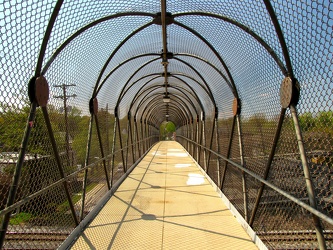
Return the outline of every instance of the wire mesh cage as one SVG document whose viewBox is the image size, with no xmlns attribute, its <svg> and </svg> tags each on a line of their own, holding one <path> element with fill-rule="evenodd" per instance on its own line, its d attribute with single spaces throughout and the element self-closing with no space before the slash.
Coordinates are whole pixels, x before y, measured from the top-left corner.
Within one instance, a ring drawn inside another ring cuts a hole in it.
<svg viewBox="0 0 333 250">
<path fill-rule="evenodd" d="M 79 223 L 87 217 L 113 188 L 159 139 L 175 139 L 183 145 L 269 248 L 333 248 L 333 170 L 332 53 L 333 4 L 328 0 L 314 1 L 155 1 L 18 1 L 4 0 L 0 4 L 0 91 L 0 170 L 1 246 L 6 249 L 35 248 L 57 248 Z M 160 130 L 165 122 L 173 122 L 176 131 L 169 134 Z"/>
</svg>

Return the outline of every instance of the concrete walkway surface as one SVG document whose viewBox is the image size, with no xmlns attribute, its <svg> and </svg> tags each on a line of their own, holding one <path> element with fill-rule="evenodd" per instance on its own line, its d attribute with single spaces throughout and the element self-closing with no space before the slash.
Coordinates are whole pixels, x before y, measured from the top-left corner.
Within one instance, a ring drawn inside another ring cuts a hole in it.
<svg viewBox="0 0 333 250">
<path fill-rule="evenodd" d="M 71 249 L 212 249 L 258 249 L 236 219 L 223 203 L 221 199 L 199 169 L 193 160 L 179 143 L 172 141 L 166 141 L 156 144 L 126 179 L 96 217 L 85 230 Z"/>
</svg>

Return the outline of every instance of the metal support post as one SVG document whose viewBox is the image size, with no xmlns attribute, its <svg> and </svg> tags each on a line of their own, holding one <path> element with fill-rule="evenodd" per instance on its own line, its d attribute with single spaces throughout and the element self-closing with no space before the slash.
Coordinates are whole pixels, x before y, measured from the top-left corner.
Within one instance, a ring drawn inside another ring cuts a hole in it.
<svg viewBox="0 0 333 250">
<path fill-rule="evenodd" d="M 150 126 L 146 120 L 145 125 L 146 123 L 145 127 L 146 135 L 146 139 L 147 145 L 146 143 L 147 147 L 146 148 L 148 149 L 150 145 Z"/>
<path fill-rule="evenodd" d="M 191 149 L 190 151 L 191 146 L 191 142 L 189 140 L 191 140 L 191 133 L 190 126 L 190 122 L 188 121 L 186 125 L 186 136 L 188 140 L 187 139 L 187 150 L 190 154 L 191 153 Z"/>
<path fill-rule="evenodd" d="M 247 196 L 246 179 L 245 173 L 246 172 L 242 171 L 242 188 L 244 203 L 244 218 L 248 223 L 248 200 Z M 242 167 L 245 167 L 244 156 L 243 150 L 242 135 L 241 126 L 240 122 L 239 113 L 236 117 L 237 122 L 238 134 L 239 144 L 239 148 L 241 164 Z"/>
<path fill-rule="evenodd" d="M 67 90 L 68 87 L 74 87 L 77 85 L 73 84 L 64 84 L 60 85 L 54 85 L 54 87 L 58 87 L 62 88 L 63 92 L 63 95 L 61 96 L 54 96 L 54 98 L 58 98 L 63 99 L 64 112 L 65 126 L 65 139 L 66 149 L 67 161 L 67 165 L 69 166 L 73 165 L 73 155 L 72 151 L 70 147 L 69 136 L 68 114 L 67 105 L 67 101 L 70 97 L 74 97 L 78 96 L 76 94 L 68 95 L 66 90 Z"/>
<path fill-rule="evenodd" d="M 117 123 L 118 131 L 120 146 L 121 156 L 122 158 L 123 170 L 125 174 L 127 170 L 126 169 L 124 156 L 123 149 L 122 138 L 121 134 L 120 119 L 118 118 L 117 109 L 119 108 L 115 108 L 116 112 L 115 112 L 117 116 Z"/>
<path fill-rule="evenodd" d="M 197 116 L 196 131 L 196 159 L 199 164 L 199 145 L 198 147 L 199 141 L 199 119 Z"/>
<path fill-rule="evenodd" d="M 90 117 L 89 126 L 88 136 L 86 148 L 85 164 L 84 167 L 86 167 L 89 165 L 89 161 L 91 144 L 92 132 L 93 122 L 93 118 L 94 114 L 92 113 Z M 84 212 L 86 193 L 87 180 L 88 172 L 88 168 L 86 168 L 84 173 L 84 177 L 82 189 L 81 208 L 80 217 L 80 221 L 82 221 L 84 217 Z"/>
<path fill-rule="evenodd" d="M 191 142 L 192 154 L 193 158 L 195 158 L 195 146 L 193 142 L 195 141 L 195 128 L 193 119 L 192 118 L 191 129 L 192 127 L 191 131 L 191 135 L 192 143 Z"/>
<path fill-rule="evenodd" d="M 280 137 L 282 127 L 285 115 L 286 110 L 287 109 L 283 108 L 281 110 L 277 128 L 273 142 L 270 154 L 268 159 L 266 165 L 265 171 L 263 177 L 265 180 L 267 179 L 274 156 L 278 141 Z M 265 184 L 261 183 L 252 212 L 251 217 L 249 221 L 249 225 L 252 227 L 256 214 L 263 192 Z"/>
<path fill-rule="evenodd" d="M 137 121 L 135 119 L 134 123 L 135 121 L 135 127 L 136 141 L 136 145 L 138 149 L 138 155 L 139 153 L 138 158 L 142 157 L 141 156 L 141 151 L 140 142 L 139 133 L 139 129 L 137 125 Z"/>
<path fill-rule="evenodd" d="M 202 146 L 202 141 L 203 133 L 202 129 L 203 129 L 202 123 L 199 122 L 199 127 L 198 144 L 199 144 L 198 147 L 199 152 L 198 155 L 198 163 L 200 164 L 202 149 L 201 144 Z"/>
<path fill-rule="evenodd" d="M 142 122 L 142 120 L 140 120 L 141 127 L 140 125 L 141 131 L 141 138 L 143 152 L 142 150 L 143 154 L 145 151 L 145 147 L 144 134 L 144 130 Z"/>
<path fill-rule="evenodd" d="M 111 174 L 110 183 L 111 187 L 113 186 L 113 182 L 114 168 L 115 152 L 116 143 L 117 127 L 118 122 L 117 121 L 117 116 L 115 116 L 114 121 L 113 138 L 113 142 L 111 152 L 112 157 L 111 160 Z"/>
<path fill-rule="evenodd" d="M 109 142 L 110 144 L 109 133 L 109 118 L 108 120 L 109 116 L 108 109 L 108 104 L 106 104 L 105 122 L 106 132 L 105 130 L 106 134 L 106 153 L 107 159 L 106 157 L 107 163 L 107 168 L 109 171 L 110 167 L 110 157 L 109 159 L 110 151 L 110 147 Z M 111 188 L 111 185 L 109 181 L 109 185 Z M 108 176 L 108 173 L 107 174 Z"/>
<path fill-rule="evenodd" d="M 299 123 L 296 108 L 293 104 L 291 104 L 290 109 L 293 120 L 297 138 L 300 155 L 304 173 L 309 200 L 310 206 L 314 208 L 315 209 L 317 209 L 316 198 L 313 186 L 311 175 L 306 157 L 305 149 L 304 147 L 303 140 Z M 317 215 L 312 214 L 318 242 L 320 249 L 322 250 L 326 249 L 326 245 L 322 227 L 320 219 L 316 216 Z"/>
<path fill-rule="evenodd" d="M 212 124 L 212 128 L 210 140 L 210 147 L 209 145 L 210 150 L 212 150 L 213 141 L 214 137 L 215 123 L 216 118 L 215 117 Z M 207 165 L 207 172 L 209 171 L 210 161 L 211 155 L 211 151 L 210 151 L 208 152 Z"/>
<path fill-rule="evenodd" d="M 226 158 L 229 159 L 231 151 L 232 144 L 234 131 L 235 124 L 236 118 L 236 116 L 234 116 L 231 130 L 229 140 L 227 153 Z M 225 178 L 227 171 L 228 163 L 229 162 L 225 161 L 224 170 L 222 174 L 221 180 L 221 184 L 220 189 L 222 192 L 224 185 Z"/>
<path fill-rule="evenodd" d="M 149 139 L 148 128 L 147 120 L 144 121 L 145 127 L 145 137 L 146 135 L 145 142 L 145 146 L 146 144 L 145 149 L 145 153 L 148 149 L 149 147 L 148 143 L 149 145 L 149 141 L 148 137 Z"/>
<path fill-rule="evenodd" d="M 19 154 L 17 163 L 16 164 L 15 170 L 9 192 L 7 201 L 6 206 L 7 207 L 11 206 L 14 203 L 20 178 L 26 150 L 28 145 L 28 141 L 30 136 L 31 130 L 32 130 L 35 118 L 37 105 L 36 101 L 32 101 L 30 108 L 30 111 L 23 138 Z M 4 243 L 5 237 L 9 222 L 11 214 L 11 211 L 6 214 L 5 214 L 3 219 L 2 221 L 0 235 L 0 248 L 1 250 Z"/>
<path fill-rule="evenodd" d="M 135 150 L 134 145 L 133 138 L 132 123 L 130 118 L 129 123 L 129 129 L 130 141 L 132 153 L 132 162 L 133 160 L 132 164 L 134 164 L 135 160 Z"/>
<path fill-rule="evenodd" d="M 43 114 L 49 135 L 50 140 L 53 150 L 55 158 L 59 171 L 61 178 L 65 178 L 65 174 L 63 170 L 61 160 L 58 151 L 56 143 L 49 118 L 48 112 L 46 106 L 42 108 Z M 69 204 L 76 227 L 79 223 L 72 200 L 68 187 L 68 185 L 67 181 L 64 181 L 63 184 L 64 188 Z"/>
<path fill-rule="evenodd" d="M 214 122 L 216 123 L 215 127 L 216 135 L 215 134 L 216 138 L 216 148 L 217 152 L 221 153 L 220 152 L 219 136 L 218 125 L 218 117 L 217 119 L 216 117 Z M 221 184 L 220 181 L 220 160 L 217 156 L 216 160 L 217 162 L 217 185 L 219 188 Z"/>
<path fill-rule="evenodd" d="M 136 143 L 137 145 L 136 133 L 136 129 L 135 118 L 133 121 L 133 132 L 132 136 L 133 150 L 133 154 L 135 159 L 137 159 L 137 147 Z"/>
<path fill-rule="evenodd" d="M 203 152 L 203 159 L 204 165 L 204 169 L 207 173 L 207 168 L 206 155 L 206 151 L 205 146 L 206 148 L 206 142 L 205 127 L 205 120 L 203 120 L 202 123 L 202 143 L 204 147 Z"/>
<path fill-rule="evenodd" d="M 101 154 L 103 161 L 103 166 L 105 174 L 107 185 L 109 190 L 111 189 L 109 181 L 108 173 L 107 170 L 105 157 L 104 152 L 103 146 L 102 139 L 100 132 L 100 128 L 98 120 L 97 114 L 94 115 L 96 126 L 97 132 L 99 143 Z"/>
<path fill-rule="evenodd" d="M 126 170 L 128 167 L 128 157 L 129 151 L 128 153 L 129 149 L 129 129 L 130 131 L 129 127 L 129 123 L 130 121 L 128 118 L 127 123 L 127 131 L 126 146 L 125 145 L 126 151 L 125 158 Z"/>
</svg>

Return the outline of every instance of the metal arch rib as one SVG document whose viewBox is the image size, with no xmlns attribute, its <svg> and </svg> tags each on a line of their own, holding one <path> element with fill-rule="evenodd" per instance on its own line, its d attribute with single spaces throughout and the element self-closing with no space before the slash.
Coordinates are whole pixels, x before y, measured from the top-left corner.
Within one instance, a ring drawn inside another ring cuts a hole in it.
<svg viewBox="0 0 333 250">
<path fill-rule="evenodd" d="M 151 93 L 145 93 L 151 90 L 156 90 L 159 88 L 164 87 L 162 86 L 151 86 L 147 88 L 140 93 L 139 92 L 134 96 L 132 101 L 129 107 L 129 112 L 130 112 L 134 104 L 138 99 L 139 98 L 144 94 L 145 94 L 142 98 L 142 99 L 138 105 L 140 105 L 140 103 L 146 99 L 146 97 Z M 191 99 L 187 96 L 186 95 L 183 91 L 185 91 L 195 99 L 200 105 L 201 109 L 203 109 L 202 105 L 201 104 L 199 98 L 198 100 L 198 96 L 196 96 L 188 90 L 187 89 L 183 89 L 181 90 L 177 87 L 173 86 L 169 86 L 169 88 L 177 89 L 179 91 L 183 94 L 188 101 L 192 103 L 193 106 L 195 106 Z"/>
<path fill-rule="evenodd" d="M 270 16 L 272 21 L 275 28 L 276 33 L 279 39 L 280 44 L 282 49 L 286 64 L 288 70 L 287 75 L 293 79 L 294 76 L 290 57 L 284 36 L 274 10 L 269 0 L 263 0 L 263 1 Z"/>
<path fill-rule="evenodd" d="M 211 90 L 203 76 L 190 64 L 189 63 L 184 61 L 184 60 L 178 58 L 175 60 L 177 60 L 188 66 L 190 68 L 198 75 L 203 82 L 207 88 L 209 95 L 210 96 L 213 103 L 216 108 L 216 103 L 213 95 Z"/>
<path fill-rule="evenodd" d="M 78 36 L 90 28 L 102 22 L 110 20 L 115 18 L 127 16 L 140 16 L 155 17 L 155 14 L 140 12 L 125 12 L 123 13 L 119 13 L 101 18 L 101 19 L 96 20 L 83 27 L 77 31 L 73 34 L 58 47 L 47 62 L 44 67 L 41 74 L 44 75 L 47 71 L 49 67 L 56 58 L 65 47 Z M 149 22 L 131 33 L 129 37 L 125 38 L 124 41 L 129 39 L 130 37 L 139 32 L 145 28 L 153 24 L 153 22 Z M 104 67 L 100 73 L 104 72 L 103 69 L 105 70 Z M 118 46 L 117 49 L 119 49 Z M 101 73 L 100 76 L 102 75 Z"/>
<path fill-rule="evenodd" d="M 138 68 L 129 78 L 123 87 L 120 94 L 119 95 L 115 108 L 116 109 L 117 109 L 124 93 L 125 89 L 128 85 L 130 81 L 134 76 L 135 74 L 152 62 L 157 60 L 158 58 L 157 59 L 153 59 L 145 63 Z M 214 105 L 214 107 L 216 107 L 216 103 L 212 93 L 207 83 L 203 77 L 193 66 L 186 62 L 180 59 L 176 59 L 186 65 L 190 68 L 198 75 L 205 85 L 209 92 L 210 93 L 208 93 Z"/>
<path fill-rule="evenodd" d="M 232 19 L 225 16 L 215 14 L 211 13 L 199 12 L 190 12 L 186 13 L 179 13 L 174 15 L 174 17 L 188 16 L 193 15 L 206 16 L 216 18 L 222 20 L 238 27 L 251 36 L 261 44 L 271 56 L 277 64 L 283 74 L 283 75 L 287 76 L 288 72 L 284 65 L 273 49 L 257 34 L 252 30 L 248 27 Z"/>
<path fill-rule="evenodd" d="M 146 110 L 145 108 L 142 113 L 142 118 L 146 112 L 148 114 L 144 117 L 148 117 L 150 113 L 154 112 L 153 111 L 161 106 L 164 106 L 164 103 L 162 103 L 159 105 L 154 105 L 157 103 L 153 100 L 159 97 L 156 97 L 150 101 L 146 106 Z M 189 107 L 185 104 L 187 103 L 177 103 L 182 106 L 183 109 L 174 109 L 176 110 L 180 110 L 185 118 L 186 117 L 188 116 L 185 116 L 191 114 Z M 184 109 L 188 110 L 187 111 L 186 113 Z M 152 109 L 149 108 L 152 106 Z M 180 98 L 177 99 L 181 100 Z M 173 104 L 169 105 L 172 106 L 172 105 Z"/>
<path fill-rule="evenodd" d="M 150 22 L 131 33 L 131 34 L 124 39 L 112 53 L 109 58 L 108 58 L 101 71 L 96 82 L 94 92 L 95 92 L 98 85 L 104 72 L 106 69 L 109 63 L 113 57 L 124 44 L 133 36 L 139 32 L 153 24 L 153 22 Z M 96 95 L 96 93 L 93 93 L 93 95 Z"/>
<path fill-rule="evenodd" d="M 146 53 L 148 54 L 143 54 L 132 57 L 124 61 L 118 65 L 107 74 L 107 75 L 101 83 L 98 88 L 95 94 L 97 95 L 109 77 L 118 69 L 127 63 L 138 58 L 144 57 L 147 56 L 153 56 L 155 55 L 159 57 L 154 60 L 156 60 L 160 58 L 160 54 L 152 53 Z"/>
<path fill-rule="evenodd" d="M 148 98 L 152 98 L 151 99 L 145 107 L 145 109 L 141 112 L 144 113 L 148 106 L 151 104 L 151 105 L 156 104 L 156 103 L 155 99 L 159 98 L 159 95 L 154 96 L 156 97 L 152 96 Z M 140 102 L 140 104 L 136 109 L 134 116 L 135 117 L 136 117 L 138 112 L 140 108 L 143 104 L 143 102 Z M 192 113 L 189 111 L 191 111 L 187 105 L 186 104 L 185 102 L 184 105 L 188 108 L 186 109 L 190 112 L 188 113 Z M 196 112 L 195 106 L 193 106 L 193 110 L 195 110 Z M 181 100 L 183 102 L 180 98 L 177 99 Z M 161 104 L 164 105 L 164 103 Z M 146 99 L 145 101 L 147 101 Z"/>
<path fill-rule="evenodd" d="M 150 79 L 140 87 L 140 89 L 136 92 L 138 93 L 148 84 L 152 81 L 157 79 L 161 77 L 160 74 L 154 73 L 152 74 L 151 74 L 143 76 L 135 81 L 125 90 L 121 96 L 119 96 L 119 103 L 121 102 L 123 98 L 130 89 L 139 81 L 147 77 L 154 76 L 156 76 Z M 138 94 L 136 94 L 133 98 L 132 103 L 135 98 L 135 96 Z M 130 105 L 129 109 L 130 109 L 132 105 Z M 160 87 L 159 85 L 158 88 Z"/>
<path fill-rule="evenodd" d="M 191 77 L 187 75 L 182 73 L 183 74 L 171 74 L 171 77 L 173 77 L 181 81 L 182 82 L 191 89 L 193 93 L 195 93 L 196 96 L 201 109 L 204 110 L 203 104 L 202 103 L 199 97 L 194 90 L 192 86 L 182 79 L 174 75 L 179 75 L 184 76 L 196 82 L 207 94 L 210 98 L 210 99 L 214 104 L 214 100 L 207 90 L 208 89 L 205 89 L 203 85 L 194 78 Z M 148 76 L 159 75 L 160 77 L 160 73 L 152 73 L 154 74 L 147 75 L 140 78 L 139 80 L 144 78 Z M 118 107 L 118 106 L 122 99 L 123 98 L 121 97 L 125 95 L 125 93 L 122 94 L 124 95 L 120 96 L 118 100 L 119 100 L 118 105 L 115 106 Z M 150 79 L 152 80 L 156 79 L 155 77 L 154 79 Z M 131 87 L 133 84 L 130 86 Z"/>
<path fill-rule="evenodd" d="M 43 75 L 45 73 L 41 72 L 42 64 L 45 54 L 45 53 L 48 43 L 51 33 L 53 27 L 60 10 L 63 3 L 63 0 L 58 0 L 55 6 L 48 24 L 42 43 L 39 53 L 39 54 L 36 67 L 35 70 L 35 76 Z"/>
<path fill-rule="evenodd" d="M 177 77 L 170 75 L 173 77 L 179 80 L 185 84 L 185 85 L 189 87 L 194 94 L 195 95 L 195 99 L 197 100 L 199 104 L 201 109 L 204 110 L 203 105 L 199 97 L 191 86 L 185 81 L 184 80 Z M 147 75 L 142 77 L 133 83 L 131 85 L 129 88 L 127 88 L 123 95 L 124 96 L 129 89 L 138 81 L 150 76 L 157 75 L 161 75 L 157 73 L 155 73 L 153 74 Z M 155 77 L 146 82 L 137 92 L 138 93 L 142 90 L 144 86 L 153 80 L 154 80 L 160 77 L 160 76 L 156 77 Z M 137 95 L 135 95 L 129 107 L 129 111 L 131 109 L 134 103 L 138 97 Z M 193 97 L 193 94 L 192 93 L 188 91 L 189 95 L 190 93 Z M 174 88 L 176 87 L 170 86 L 168 87 L 170 88 Z M 120 102 L 122 100 L 122 96 L 121 98 Z M 160 87 L 162 86 L 158 86 L 158 88 Z M 207 90 L 206 93 L 208 94 Z M 141 94 L 138 95 L 140 96 Z"/>
<path fill-rule="evenodd" d="M 216 50 L 206 39 L 193 29 L 181 23 L 174 20 L 174 24 L 175 24 L 187 30 L 196 36 L 201 40 L 209 47 L 219 60 L 223 66 L 227 73 L 231 83 L 233 87 L 232 92 L 234 94 L 235 98 L 238 98 L 238 93 L 232 76 L 226 64 L 222 58 Z"/>
<path fill-rule="evenodd" d="M 173 115 L 168 118 L 168 119 L 174 123 L 176 127 L 177 127 L 179 123 L 182 123 L 182 120 L 185 120 L 189 118 L 185 117 L 183 113 L 177 112 L 175 108 L 172 106 L 170 106 L 169 109 L 169 113 Z M 147 119 L 152 120 L 153 116 L 157 122 L 157 123 L 161 123 L 166 120 L 164 119 L 160 116 L 159 117 L 155 116 L 156 114 L 156 112 L 152 112 L 148 114 L 147 115 Z"/>
<path fill-rule="evenodd" d="M 195 110 L 196 114 L 198 114 L 198 111 L 196 109 L 196 105 L 194 105 L 193 101 L 187 96 L 186 95 L 182 90 L 180 90 L 177 88 L 171 86 L 168 88 L 174 88 L 181 92 L 184 96 L 185 99 L 190 103 L 194 110 Z M 135 99 L 140 98 L 138 97 L 142 95 L 146 92 L 150 90 L 155 88 L 156 89 L 161 88 L 161 86 L 150 86 L 152 87 L 148 88 L 141 93 L 133 99 L 133 100 L 129 109 L 130 110 L 132 108 L 133 104 L 135 101 Z M 139 108 L 145 100 L 148 98 L 154 97 L 152 96 L 147 96 L 151 93 L 146 93 L 144 97 L 142 99 L 138 105 Z M 195 98 L 198 103 L 199 103 L 199 100 L 196 98 L 194 96 L 191 92 L 187 90 L 187 92 Z M 178 95 L 174 94 L 172 95 L 178 97 Z"/>
<path fill-rule="evenodd" d="M 232 89 L 232 85 L 228 78 L 213 64 L 211 63 L 207 60 L 201 57 L 194 55 L 186 53 L 178 53 L 173 55 L 176 60 L 180 58 L 175 57 L 178 55 L 182 56 L 186 56 L 190 57 L 195 58 L 207 64 L 220 74 L 223 79 L 225 80 L 228 85 L 230 89 Z"/>
<path fill-rule="evenodd" d="M 169 106 L 169 113 L 172 114 L 168 119 L 174 123 L 176 127 L 180 125 L 177 123 L 181 123 L 182 120 L 189 120 L 190 118 L 189 116 L 185 116 L 185 114 L 182 110 L 182 112 L 177 112 L 178 110 L 173 106 Z M 146 116 L 148 120 L 151 117 L 155 117 L 153 116 L 157 113 L 155 112 L 151 112 Z M 160 118 L 161 116 L 157 118 L 155 115 L 156 120 L 158 120 L 160 124 L 163 120 L 163 117 L 162 119 Z M 164 106 L 160 105 L 159 106 L 155 108 L 162 107 Z"/>
<path fill-rule="evenodd" d="M 203 89 L 210 99 L 212 103 L 214 103 L 214 99 L 212 97 L 209 93 L 199 81 L 192 77 L 183 73 L 175 73 L 171 74 L 171 76 L 183 82 L 185 82 L 184 80 L 177 76 L 183 76 L 190 79 L 191 80 L 195 82 Z M 195 92 L 192 87 L 188 84 L 185 84 L 194 92 Z M 200 101 L 201 105 L 203 104 Z"/>
<path fill-rule="evenodd" d="M 151 105 L 150 104 L 152 105 L 158 103 L 154 100 L 160 97 L 158 96 L 160 95 L 157 95 L 148 97 L 149 98 L 152 100 L 145 99 L 147 100 L 142 100 L 136 109 L 134 116 L 135 118 L 137 115 L 137 114 L 144 102 L 149 101 L 148 102 L 142 112 L 142 114 L 146 111 L 147 107 Z M 186 104 L 186 106 L 188 111 L 190 111 L 190 109 L 189 109 Z M 195 107 L 192 108 L 196 111 Z M 164 105 L 164 103 L 161 104 Z M 188 112 L 190 113 L 192 112 Z"/>
<path fill-rule="evenodd" d="M 119 94 L 116 104 L 115 109 L 117 109 L 121 100 L 122 97 L 125 90 L 125 89 L 129 83 L 130 81 L 135 75 L 137 73 L 146 66 L 151 63 L 159 59 L 158 57 L 157 59 L 153 59 L 145 63 L 138 68 L 129 78 L 123 87 L 120 94 Z"/>
<path fill-rule="evenodd" d="M 189 108 L 180 103 L 177 103 L 177 104 L 182 106 L 182 109 L 177 108 L 173 105 L 170 105 L 168 109 L 170 110 L 174 110 L 175 114 L 182 114 L 178 116 L 183 116 L 183 117 L 188 119 L 189 118 L 191 113 L 189 112 Z M 144 110 L 142 114 L 143 117 L 148 117 L 157 112 L 154 112 L 157 108 L 159 111 L 160 107 L 164 107 L 164 104 L 160 103 L 162 104 L 151 103 L 153 104 L 149 106 L 149 109 Z M 152 105 L 156 104 L 155 105 L 155 106 Z"/>
</svg>

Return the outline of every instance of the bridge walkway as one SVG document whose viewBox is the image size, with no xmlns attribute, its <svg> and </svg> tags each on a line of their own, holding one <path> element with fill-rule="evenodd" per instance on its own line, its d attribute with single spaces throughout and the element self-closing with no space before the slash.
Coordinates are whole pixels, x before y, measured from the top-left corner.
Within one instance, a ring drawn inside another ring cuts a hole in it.
<svg viewBox="0 0 333 250">
<path fill-rule="evenodd" d="M 87 227 L 73 245 L 71 249 L 258 249 L 240 224 L 223 202 L 219 195 L 212 186 L 194 161 L 179 143 L 172 141 L 165 141 L 157 143 L 124 181 L 94 219 Z"/>
</svg>

